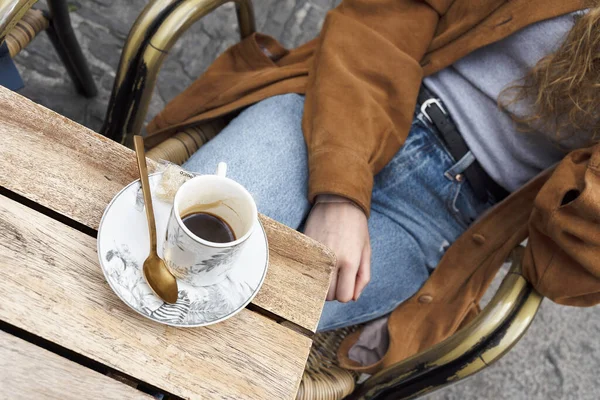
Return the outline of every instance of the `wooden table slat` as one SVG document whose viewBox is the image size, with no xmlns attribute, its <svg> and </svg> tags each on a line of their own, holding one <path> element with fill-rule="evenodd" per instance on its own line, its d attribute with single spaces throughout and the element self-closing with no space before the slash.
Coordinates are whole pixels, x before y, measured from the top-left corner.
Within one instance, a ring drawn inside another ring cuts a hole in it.
<svg viewBox="0 0 600 400">
<path fill-rule="evenodd" d="M 139 315 L 122 303 L 109 287 L 98 264 L 95 239 L 10 199 L 0 196 L 0 306 L 0 319 L 6 322 L 98 361 L 131 376 L 185 398 L 222 399 L 294 399 L 311 343 L 310 339 L 254 312 L 245 310 L 224 322 L 204 328 L 175 328 L 155 323 Z"/>
<path fill-rule="evenodd" d="M 132 151 L 77 124 L 0 86 L 0 101 L 2 108 L 0 115 L 0 159 L 3 171 L 0 175 L 0 186 L 51 209 L 93 229 L 97 229 L 105 208 L 116 193 L 138 177 L 134 155 Z M 264 285 L 253 303 L 312 332 L 316 329 L 335 262 L 331 252 L 309 238 L 265 217 L 261 217 L 270 241 L 270 266 Z"/>
<path fill-rule="evenodd" d="M 15 400 L 45 399 L 50 400 L 69 400 L 92 399 L 115 400 L 130 399 L 151 400 L 153 397 L 99 373 L 4 332 L 0 331 L 0 386 L 3 398 Z"/>
</svg>

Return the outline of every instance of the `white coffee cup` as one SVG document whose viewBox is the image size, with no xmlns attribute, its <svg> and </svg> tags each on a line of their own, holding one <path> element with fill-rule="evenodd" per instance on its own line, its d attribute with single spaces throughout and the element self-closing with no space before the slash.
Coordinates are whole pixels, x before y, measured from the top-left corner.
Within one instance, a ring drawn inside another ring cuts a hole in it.
<svg viewBox="0 0 600 400">
<path fill-rule="evenodd" d="M 253 232 L 258 222 L 256 205 L 250 193 L 240 184 L 226 177 L 226 163 L 219 163 L 216 174 L 197 176 L 184 183 L 177 191 L 167 227 L 163 253 L 167 267 L 178 279 L 196 287 L 213 285 L 225 279 L 230 271 L 236 266 L 241 250 Z M 189 211 L 209 213 L 226 222 L 232 230 L 235 237 L 234 241 L 223 243 L 212 242 L 197 236 L 189 230 L 182 219 Z"/>
</svg>

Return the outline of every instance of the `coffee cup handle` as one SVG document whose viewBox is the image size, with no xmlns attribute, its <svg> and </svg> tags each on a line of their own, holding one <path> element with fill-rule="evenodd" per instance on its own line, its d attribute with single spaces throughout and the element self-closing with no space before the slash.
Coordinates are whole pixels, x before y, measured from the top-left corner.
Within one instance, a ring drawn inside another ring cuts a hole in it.
<svg viewBox="0 0 600 400">
<path fill-rule="evenodd" d="M 227 169 L 227 164 L 224 162 L 219 162 L 218 167 L 217 165 L 216 175 L 220 177 L 226 177 Z"/>
</svg>

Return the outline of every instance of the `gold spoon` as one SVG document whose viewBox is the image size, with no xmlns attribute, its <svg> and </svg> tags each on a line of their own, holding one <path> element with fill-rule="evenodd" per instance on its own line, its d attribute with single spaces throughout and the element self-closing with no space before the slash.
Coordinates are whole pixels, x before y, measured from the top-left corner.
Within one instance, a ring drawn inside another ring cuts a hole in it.
<svg viewBox="0 0 600 400">
<path fill-rule="evenodd" d="M 143 137 L 136 135 L 134 137 L 134 144 L 145 206 L 150 240 L 150 252 L 143 265 L 143 270 L 144 276 L 147 282 L 156 295 L 166 302 L 171 304 L 176 303 L 178 296 L 178 288 L 176 279 L 167 268 L 164 262 L 157 254 L 157 239 L 155 219 L 154 215 L 145 154 Z"/>
</svg>

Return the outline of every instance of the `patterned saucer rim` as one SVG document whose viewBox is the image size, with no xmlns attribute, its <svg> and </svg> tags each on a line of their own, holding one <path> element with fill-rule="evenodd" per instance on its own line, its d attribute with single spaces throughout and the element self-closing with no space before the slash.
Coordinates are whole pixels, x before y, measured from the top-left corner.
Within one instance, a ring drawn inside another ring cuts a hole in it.
<svg viewBox="0 0 600 400">
<path fill-rule="evenodd" d="M 243 310 L 256 296 L 260 290 L 266 278 L 270 258 L 267 235 L 259 218 L 257 221 L 263 238 L 262 242 L 265 248 L 265 259 L 261 277 L 256 288 L 245 300 L 240 306 L 224 315 L 224 316 L 209 322 L 193 324 L 189 324 L 168 322 L 156 318 L 150 315 L 145 314 L 132 304 L 124 299 L 119 292 L 115 288 L 112 281 L 107 274 L 107 269 L 102 258 L 101 243 L 102 228 L 112 207 L 117 199 L 121 196 L 132 186 L 140 182 L 140 178 L 133 181 L 124 187 L 114 196 L 105 209 L 97 231 L 97 252 L 100 265 L 104 276 L 111 289 L 124 304 L 137 313 L 145 318 L 164 325 L 185 328 L 191 328 L 208 326 L 222 322 L 234 316 Z M 161 175 L 162 171 L 149 174 L 150 182 L 154 176 Z M 251 237 L 258 234 L 257 228 Z M 191 173 L 197 176 L 201 174 L 195 173 Z"/>
</svg>

